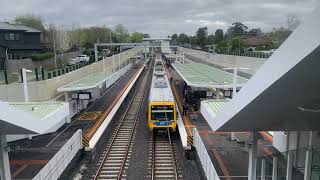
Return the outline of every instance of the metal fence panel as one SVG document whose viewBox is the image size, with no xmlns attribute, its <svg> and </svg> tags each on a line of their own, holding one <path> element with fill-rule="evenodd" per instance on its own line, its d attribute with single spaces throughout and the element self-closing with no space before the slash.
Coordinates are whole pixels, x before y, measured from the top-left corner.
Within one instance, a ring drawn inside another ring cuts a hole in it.
<svg viewBox="0 0 320 180">
<path fill-rule="evenodd" d="M 208 180 L 220 180 L 215 168 L 214 167 L 210 157 L 202 140 L 196 128 L 193 129 L 194 147 L 196 148 L 197 152 L 199 158 L 206 176 Z"/>
</svg>

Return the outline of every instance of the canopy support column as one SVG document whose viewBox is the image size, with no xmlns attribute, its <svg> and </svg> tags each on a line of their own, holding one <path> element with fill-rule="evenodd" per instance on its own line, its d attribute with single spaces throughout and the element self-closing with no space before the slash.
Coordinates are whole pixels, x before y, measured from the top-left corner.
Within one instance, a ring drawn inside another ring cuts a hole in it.
<svg viewBox="0 0 320 180">
<path fill-rule="evenodd" d="M 253 144 L 249 145 L 249 159 L 248 176 L 248 180 L 256 180 L 256 173 L 257 157 L 257 146 L 258 136 L 257 132 L 253 132 L 252 135 L 252 143 Z"/>
<path fill-rule="evenodd" d="M 312 145 L 313 132 L 311 130 L 309 133 L 309 137 L 308 148 L 306 152 L 305 168 L 304 175 L 304 180 L 311 180 L 311 176 L 312 160 L 312 156 L 313 152 Z"/>
<path fill-rule="evenodd" d="M 261 180 L 266 180 L 266 159 L 264 158 L 262 158 L 261 163 Z"/>
<path fill-rule="evenodd" d="M 65 102 L 69 104 L 69 92 L 64 92 Z M 70 112 L 69 113 L 66 118 L 67 123 L 71 123 Z M 70 110 L 70 105 L 68 107 Z"/>
<path fill-rule="evenodd" d="M 292 151 L 288 151 L 287 154 L 287 163 L 286 176 L 286 180 L 292 180 L 292 171 L 293 159 L 293 155 Z"/>
<path fill-rule="evenodd" d="M 273 157 L 273 167 L 272 176 L 272 180 L 277 180 L 278 172 L 277 174 L 278 162 L 278 157 L 274 156 Z"/>
<path fill-rule="evenodd" d="M 11 180 L 10 164 L 9 162 L 8 149 L 6 139 L 6 135 L 2 134 L 0 136 L 0 169 L 1 179 L 4 180 Z"/>
</svg>

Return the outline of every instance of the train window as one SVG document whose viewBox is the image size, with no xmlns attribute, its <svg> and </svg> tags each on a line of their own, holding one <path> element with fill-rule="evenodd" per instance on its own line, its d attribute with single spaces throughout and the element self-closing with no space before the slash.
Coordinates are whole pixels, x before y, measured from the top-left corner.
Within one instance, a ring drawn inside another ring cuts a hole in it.
<svg viewBox="0 0 320 180">
<path fill-rule="evenodd" d="M 174 120 L 174 111 L 173 106 L 153 106 L 151 110 L 151 114 L 152 120 L 165 121 L 169 121 Z"/>
</svg>

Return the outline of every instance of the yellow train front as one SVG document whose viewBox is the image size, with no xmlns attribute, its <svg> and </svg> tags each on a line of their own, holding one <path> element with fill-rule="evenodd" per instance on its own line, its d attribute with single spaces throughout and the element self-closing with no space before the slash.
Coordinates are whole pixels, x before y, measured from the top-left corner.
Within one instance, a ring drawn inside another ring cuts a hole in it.
<svg viewBox="0 0 320 180">
<path fill-rule="evenodd" d="M 156 59 L 153 73 L 152 82 L 150 90 L 149 102 L 148 107 L 148 126 L 150 131 L 157 129 L 165 129 L 170 128 L 174 132 L 176 131 L 177 121 L 176 123 L 177 116 L 176 105 L 171 89 L 167 76 L 165 72 L 163 64 L 161 59 Z"/>
</svg>

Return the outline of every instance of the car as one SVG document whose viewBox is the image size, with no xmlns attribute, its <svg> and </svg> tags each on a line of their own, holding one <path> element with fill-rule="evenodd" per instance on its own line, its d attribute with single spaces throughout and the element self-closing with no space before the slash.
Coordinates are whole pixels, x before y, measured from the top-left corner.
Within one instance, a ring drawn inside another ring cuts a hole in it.
<svg viewBox="0 0 320 180">
<path fill-rule="evenodd" d="M 89 56 L 82 54 L 79 55 L 75 58 L 78 59 L 79 62 L 89 62 L 90 58 Z"/>
<path fill-rule="evenodd" d="M 69 59 L 67 62 L 67 65 L 70 66 L 80 63 L 79 59 L 77 58 L 71 58 L 73 59 Z"/>
</svg>

